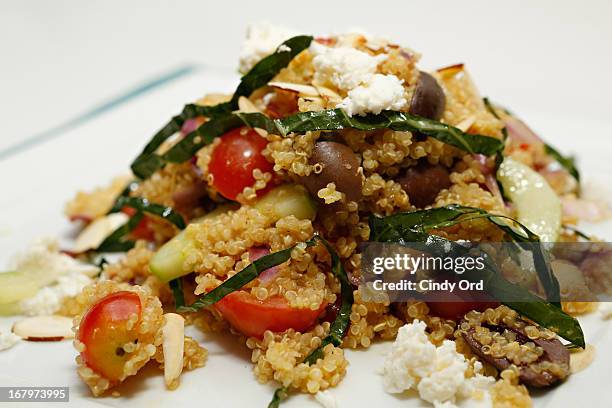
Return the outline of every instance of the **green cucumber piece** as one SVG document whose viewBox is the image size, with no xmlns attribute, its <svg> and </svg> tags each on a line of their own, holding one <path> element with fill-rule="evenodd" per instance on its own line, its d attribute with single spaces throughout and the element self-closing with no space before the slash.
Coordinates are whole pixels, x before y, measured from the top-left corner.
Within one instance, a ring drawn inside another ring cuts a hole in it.
<svg viewBox="0 0 612 408">
<path fill-rule="evenodd" d="M 312 220 L 316 217 L 317 207 L 315 202 L 310 196 L 307 190 L 301 185 L 286 184 L 275 188 L 270 191 L 254 204 L 254 208 L 276 220 L 287 216 L 292 215 L 299 219 L 308 219 Z"/>
<path fill-rule="evenodd" d="M 27 298 L 34 296 L 43 285 L 43 283 L 35 274 L 19 271 L 13 271 L 0 273 L 0 305 L 4 305 L 14 303 Z"/>
<path fill-rule="evenodd" d="M 541 175 L 529 167 L 511 158 L 505 158 L 498 170 L 497 177 L 504 190 L 504 194 L 514 203 L 517 214 L 517 219 L 539 237 L 542 242 L 556 242 L 561 229 L 562 209 L 560 199 L 547 182 Z"/>
</svg>

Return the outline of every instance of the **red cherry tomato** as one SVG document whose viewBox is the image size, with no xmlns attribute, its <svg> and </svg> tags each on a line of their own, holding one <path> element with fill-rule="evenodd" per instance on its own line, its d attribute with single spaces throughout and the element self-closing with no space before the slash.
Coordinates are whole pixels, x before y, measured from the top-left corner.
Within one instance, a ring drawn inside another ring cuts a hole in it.
<svg viewBox="0 0 612 408">
<path fill-rule="evenodd" d="M 128 357 L 122 348 L 124 344 L 134 341 L 137 337 L 137 332 L 133 329 L 128 329 L 128 321 L 135 313 L 140 320 L 141 312 L 141 303 L 139 295 L 133 292 L 121 291 L 109 295 L 101 299 L 89 309 L 80 322 L 77 339 L 85 345 L 85 349 L 81 354 L 84 363 L 93 370 L 113 382 L 121 380 L 126 362 Z"/>
<path fill-rule="evenodd" d="M 281 332 L 291 328 L 297 331 L 304 331 L 312 327 L 327 305 L 323 303 L 317 311 L 307 308 L 300 309 L 291 307 L 284 297 L 274 296 L 262 301 L 257 299 L 249 293 L 244 291 L 236 291 L 229 294 L 215 304 L 215 307 L 235 329 L 246 335 L 261 338 L 266 330 L 270 330 L 274 332 Z"/>
<path fill-rule="evenodd" d="M 221 195 L 234 201 L 245 187 L 253 185 L 255 181 L 252 173 L 254 169 L 259 169 L 263 172 L 271 172 L 273 168 L 272 163 L 268 162 L 262 153 L 267 144 L 267 140 L 258 135 L 253 129 L 239 128 L 231 131 L 222 136 L 219 144 L 214 148 L 208 168 L 213 177 L 213 185 Z"/>
<path fill-rule="evenodd" d="M 483 311 L 488 308 L 493 308 L 498 306 L 499 302 L 428 302 L 427 304 L 432 314 L 446 319 L 459 320 L 465 316 L 471 310 Z"/>
<path fill-rule="evenodd" d="M 459 292 L 461 293 L 449 292 L 442 293 L 442 297 L 445 301 L 433 302 L 426 302 L 432 314 L 446 319 L 459 320 L 465 316 L 465 314 L 472 310 L 483 311 L 488 308 L 498 307 L 499 303 L 495 301 L 483 293 L 474 291 Z"/>
</svg>

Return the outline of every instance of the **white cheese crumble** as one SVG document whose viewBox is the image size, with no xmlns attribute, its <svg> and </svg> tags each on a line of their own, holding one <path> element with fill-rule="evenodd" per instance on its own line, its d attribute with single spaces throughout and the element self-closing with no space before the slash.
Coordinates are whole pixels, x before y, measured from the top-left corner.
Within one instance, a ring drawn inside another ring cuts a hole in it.
<svg viewBox="0 0 612 408">
<path fill-rule="evenodd" d="M 353 89 L 362 84 L 369 82 L 376 71 L 378 64 L 385 60 L 388 56 L 383 54 L 374 56 L 350 47 L 328 47 L 313 41 L 310 47 L 310 51 L 314 56 L 312 63 L 315 70 L 314 78 L 314 82 L 322 84 L 329 82 L 341 90 L 348 91 Z"/>
<path fill-rule="evenodd" d="M 416 389 L 422 399 L 441 407 L 452 407 L 452 404 L 470 401 L 468 406 L 491 406 L 491 399 L 487 390 L 494 383 L 494 379 L 482 375 L 478 373 L 482 366 L 475 365 L 476 375 L 466 379 L 465 374 L 468 368 L 468 363 L 463 355 L 457 352 L 454 341 L 445 340 L 441 346 L 437 347 L 430 342 L 425 332 L 426 326 L 424 322 L 416 321 L 401 328 L 391 350 L 387 356 L 383 368 L 383 384 L 386 391 L 390 393 L 401 393 L 410 389 Z"/>
<path fill-rule="evenodd" d="M 255 64 L 265 57 L 271 54 L 286 40 L 297 35 L 296 32 L 285 27 L 273 25 L 269 23 L 261 22 L 263 23 L 250 24 L 247 26 L 246 39 L 243 44 L 240 52 L 239 67 L 239 71 L 243 74 L 247 73 Z M 287 51 L 288 46 L 281 50 Z"/>
<path fill-rule="evenodd" d="M 91 280 L 90 276 L 94 276 L 100 270 L 95 266 L 80 262 L 69 256 L 60 252 L 58 240 L 50 238 L 43 238 L 33 242 L 25 251 L 15 254 L 8 263 L 8 269 L 31 276 L 32 280 L 38 281 L 43 285 L 52 285 L 43 287 L 33 297 L 20 301 L 21 312 L 28 315 L 47 315 L 55 313 L 59 308 L 63 297 L 77 295 Z"/>
<path fill-rule="evenodd" d="M 11 332 L 0 332 L 0 351 L 8 349 L 12 347 L 18 342 L 22 339 L 21 338 L 13 333 Z"/>
<path fill-rule="evenodd" d="M 349 91 L 347 97 L 337 106 L 345 111 L 349 116 L 358 115 L 364 115 L 367 113 L 379 114 L 382 110 L 400 110 L 407 102 L 402 81 L 394 75 L 389 75 L 375 74 L 367 83 Z"/>
<path fill-rule="evenodd" d="M 19 252 L 12 256 L 7 265 L 7 269 L 17 271 L 28 273 L 36 273 L 40 272 L 53 281 L 53 278 L 66 273 L 75 272 L 89 274 L 97 274 L 98 268 L 92 265 L 82 263 L 67 255 L 60 252 L 59 247 L 59 242 L 53 238 L 45 237 L 34 241 L 25 251 Z"/>
<path fill-rule="evenodd" d="M 20 306 L 23 314 L 31 316 L 46 315 L 52 315 L 60 309 L 62 300 L 66 297 L 72 297 L 81 292 L 83 288 L 93 281 L 87 275 L 80 273 L 70 273 L 59 277 L 56 284 L 42 288 L 31 298 L 21 301 Z"/>
<path fill-rule="evenodd" d="M 318 391 L 314 396 L 315 400 L 324 408 L 337 408 L 338 406 L 337 401 L 334 395 L 328 390 Z"/>
</svg>

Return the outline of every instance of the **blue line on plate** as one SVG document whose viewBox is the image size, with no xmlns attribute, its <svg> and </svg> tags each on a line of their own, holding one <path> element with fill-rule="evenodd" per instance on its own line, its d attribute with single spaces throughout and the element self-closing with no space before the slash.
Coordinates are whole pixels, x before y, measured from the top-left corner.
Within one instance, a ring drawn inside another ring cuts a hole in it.
<svg viewBox="0 0 612 408">
<path fill-rule="evenodd" d="M 74 128 L 139 96 L 143 95 L 162 85 L 192 73 L 199 68 L 195 65 L 187 65 L 163 74 L 151 80 L 145 82 L 107 101 L 102 103 L 79 115 L 63 123 L 52 128 L 25 138 L 21 141 L 3 150 L 0 150 L 0 160 L 6 159 L 18 153 L 22 152 L 35 146 L 60 136 L 65 132 Z"/>
</svg>

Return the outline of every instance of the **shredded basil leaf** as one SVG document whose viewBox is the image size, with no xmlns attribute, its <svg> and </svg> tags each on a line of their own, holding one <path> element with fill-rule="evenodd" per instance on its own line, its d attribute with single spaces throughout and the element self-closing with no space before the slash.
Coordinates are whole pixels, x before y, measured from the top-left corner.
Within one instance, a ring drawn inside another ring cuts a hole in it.
<svg viewBox="0 0 612 408">
<path fill-rule="evenodd" d="M 108 214 L 120 211 L 123 206 L 120 201 L 124 199 L 125 197 L 129 197 L 130 193 L 136 190 L 139 184 L 138 181 L 133 180 L 127 185 L 117 197 L 113 205 L 107 214 Z"/>
<path fill-rule="evenodd" d="M 182 216 L 171 208 L 158 204 L 152 203 L 145 198 L 137 197 L 124 197 L 126 196 L 118 198 L 116 206 L 119 208 L 113 212 L 118 212 L 125 206 L 133 208 L 137 210 L 157 216 L 173 224 L 180 229 L 184 229 L 186 226 L 185 222 Z"/>
<path fill-rule="evenodd" d="M 421 249 L 431 253 L 444 254 L 452 253 L 456 255 L 467 254 L 468 248 L 429 232 L 436 229 L 451 226 L 469 219 L 487 218 L 505 231 L 519 244 L 530 237 L 536 236 L 523 226 L 517 223 L 524 231 L 520 234 L 508 225 L 501 227 L 501 221 L 504 217 L 488 214 L 484 210 L 459 206 L 444 207 L 408 213 L 397 214 L 385 217 L 370 216 L 370 240 L 378 242 L 390 242 L 409 247 L 417 246 Z M 524 288 L 506 280 L 493 262 L 485 258 L 485 268 L 481 271 L 472 271 L 471 273 L 484 281 L 486 287 L 491 295 L 500 299 L 504 299 L 503 303 L 543 326 L 555 331 L 558 335 L 579 346 L 584 346 L 584 336 L 577 320 L 563 312 L 558 305 L 547 302 Z M 546 266 L 546 275 L 550 269 L 544 258 L 545 266 L 534 259 L 540 254 L 533 254 L 536 270 Z M 550 277 L 558 288 L 558 283 L 551 272 Z"/>
<path fill-rule="evenodd" d="M 266 255 L 256 260 L 209 292 L 201 296 L 192 304 L 188 306 L 183 305 L 177 308 L 177 312 L 196 312 L 205 307 L 213 305 L 227 295 L 238 290 L 256 278 L 265 270 L 283 263 L 290 259 L 291 253 L 295 246 Z M 312 239 L 306 242 L 307 246 L 314 246 L 316 240 Z"/>
<path fill-rule="evenodd" d="M 172 291 L 175 304 L 175 308 L 179 308 L 185 305 L 185 300 L 184 296 L 182 278 L 180 277 L 169 281 L 169 285 Z"/>
<path fill-rule="evenodd" d="M 585 233 L 572 226 L 568 225 L 562 225 L 562 228 L 569 231 L 586 240 L 587 241 L 593 241 L 593 237 L 592 237 Z"/>
<path fill-rule="evenodd" d="M 260 113 L 235 113 L 221 116 L 213 119 L 187 135 L 167 152 L 160 156 L 153 154 L 139 158 L 135 164 L 139 167 L 141 174 L 149 176 L 169 162 L 180 163 L 191 159 L 196 152 L 204 146 L 211 143 L 217 137 L 232 129 L 245 125 L 252 128 L 261 128 L 271 133 L 286 137 L 291 133 L 304 133 L 308 131 L 327 130 L 338 130 L 350 128 L 366 131 L 381 129 L 391 129 L 401 131 L 411 131 L 421 133 L 469 152 L 490 155 L 495 154 L 503 148 L 503 141 L 487 136 L 467 134 L 458 129 L 436 121 L 396 111 L 384 111 L 377 115 L 371 114 L 362 117 L 358 116 L 350 117 L 340 109 L 319 111 L 303 112 L 280 119 L 270 119 Z"/>
<path fill-rule="evenodd" d="M 139 211 L 129 219 L 127 223 L 119 227 L 114 231 L 100 244 L 96 250 L 98 252 L 124 252 L 134 247 L 135 243 L 134 241 L 124 239 L 131 231 L 135 229 L 144 216 L 143 212 Z"/>
<path fill-rule="evenodd" d="M 575 164 L 575 159 L 572 157 L 568 157 L 564 156 L 557 150 L 550 145 L 546 143 L 544 144 L 546 153 L 552 157 L 564 168 L 575 178 L 577 182 L 580 182 L 580 175 L 578 170 Z"/>
<path fill-rule="evenodd" d="M 340 258 L 329 242 L 317 235 L 314 239 L 320 240 L 326 248 L 332 259 L 332 272 L 340 282 L 341 286 L 341 306 L 335 319 L 330 326 L 330 333 L 322 340 L 321 345 L 311 352 L 304 360 L 306 364 L 311 365 L 316 363 L 318 359 L 323 358 L 323 350 L 328 344 L 332 344 L 338 348 L 342 343 L 342 340 L 350 324 L 350 315 L 353 303 L 353 290 L 342 264 Z M 287 397 L 288 389 L 284 387 L 280 387 L 275 392 L 268 408 L 278 408 L 281 402 Z"/>
<path fill-rule="evenodd" d="M 268 408 L 278 408 L 283 400 L 287 398 L 288 394 L 288 389 L 285 387 L 280 387 L 275 390 L 275 391 L 272 399 L 268 405 Z"/>
<path fill-rule="evenodd" d="M 120 195 L 110 212 L 119 212 L 124 207 L 130 207 L 138 210 L 129 220 L 127 223 L 119 227 L 108 236 L 99 246 L 96 250 L 98 252 L 124 252 L 134 247 L 135 241 L 124 239 L 128 234 L 136 228 L 144 216 L 145 212 L 159 217 L 171 223 L 180 229 L 184 229 L 186 225 L 183 217 L 171 208 L 150 202 L 145 198 Z M 126 189 L 127 192 L 131 191 Z"/>
<path fill-rule="evenodd" d="M 294 59 L 300 52 L 309 47 L 313 39 L 313 36 L 296 36 L 282 43 L 274 53 L 262 59 L 246 74 L 242 78 L 230 101 L 211 106 L 202 106 L 194 104 L 187 104 L 179 115 L 175 116 L 161 129 L 157 132 L 145 147 L 140 155 L 132 163 L 131 168 L 135 175 L 143 179 L 148 177 L 157 169 L 162 167 L 163 163 L 153 164 L 159 161 L 159 157 L 154 154 L 164 141 L 179 131 L 187 120 L 201 116 L 212 118 L 229 114 L 238 107 L 238 99 L 242 96 L 248 97 L 252 92 L 265 85 Z"/>
</svg>

